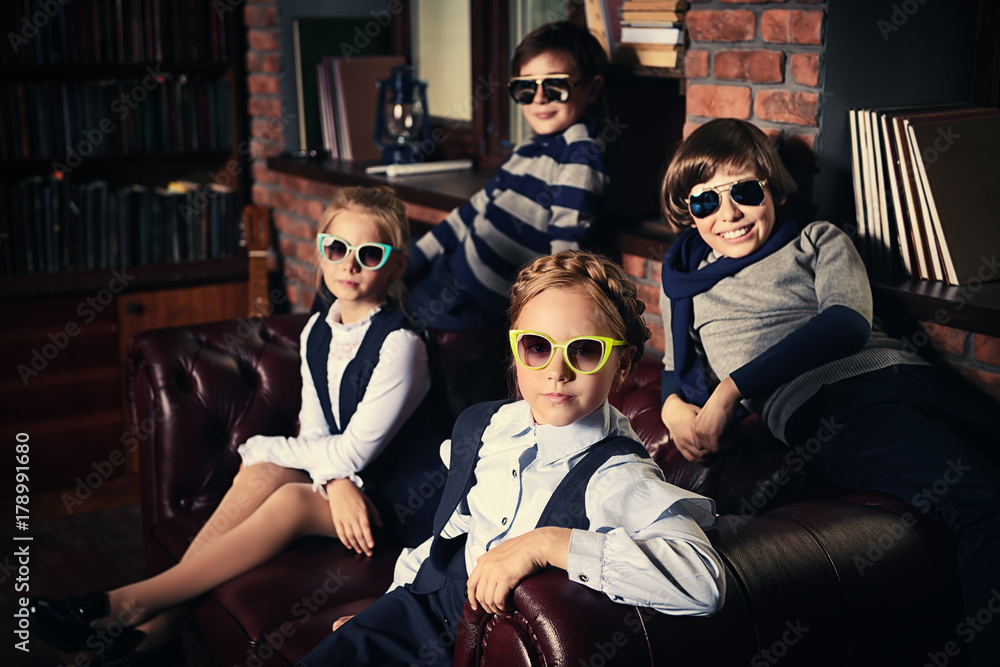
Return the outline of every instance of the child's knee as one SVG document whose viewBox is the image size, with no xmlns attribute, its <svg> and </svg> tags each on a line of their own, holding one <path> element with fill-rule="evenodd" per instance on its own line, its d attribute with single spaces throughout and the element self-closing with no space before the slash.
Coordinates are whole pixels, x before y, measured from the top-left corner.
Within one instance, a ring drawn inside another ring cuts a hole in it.
<svg viewBox="0 0 1000 667">
<path fill-rule="evenodd" d="M 280 486 L 268 497 L 266 503 L 275 509 L 282 511 L 288 511 L 303 507 L 315 502 L 317 495 L 310 484 L 302 483 L 288 483 Z"/>
</svg>

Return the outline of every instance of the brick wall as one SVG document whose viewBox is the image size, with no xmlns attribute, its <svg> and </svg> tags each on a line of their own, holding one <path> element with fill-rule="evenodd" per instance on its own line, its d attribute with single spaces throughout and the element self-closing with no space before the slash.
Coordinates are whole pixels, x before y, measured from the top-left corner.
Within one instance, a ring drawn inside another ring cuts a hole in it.
<svg viewBox="0 0 1000 667">
<path fill-rule="evenodd" d="M 693 0 L 687 21 L 691 44 L 684 66 L 689 80 L 685 133 L 714 117 L 738 117 L 752 120 L 784 145 L 793 176 L 807 188 L 812 171 L 812 149 L 817 136 L 822 94 L 822 58 L 824 1 L 788 0 Z M 318 216 L 336 193 L 337 187 L 267 170 L 266 158 L 284 151 L 284 132 L 297 132 L 297 121 L 282 110 L 277 81 L 281 71 L 293 66 L 278 52 L 277 0 L 249 0 L 244 8 L 248 33 L 247 69 L 252 140 L 253 202 L 271 208 L 279 254 L 270 256 L 270 270 L 281 272 L 293 311 L 308 310 L 315 295 L 316 270 L 314 244 Z M 917 349 L 928 345 L 939 352 L 942 359 L 1000 401 L 1000 339 L 926 322 L 927 340 L 913 340 Z M 648 353 L 662 355 L 664 336 L 658 305 L 660 260 L 668 244 L 660 242 L 629 243 L 621 258 L 647 304 L 646 318 L 653 334 Z M 448 211 L 411 207 L 408 212 L 413 219 L 434 223 L 441 221 Z"/>
<path fill-rule="evenodd" d="M 778 141 L 784 152 L 784 157 L 807 202 L 811 198 L 814 165 L 813 148 L 817 137 L 822 95 L 821 67 L 824 33 L 825 0 L 753 0 L 736 2 L 732 0 L 692 0 L 685 21 L 690 41 L 684 64 L 688 84 L 685 136 L 702 123 L 714 118 L 738 118 L 752 121 Z"/>
</svg>

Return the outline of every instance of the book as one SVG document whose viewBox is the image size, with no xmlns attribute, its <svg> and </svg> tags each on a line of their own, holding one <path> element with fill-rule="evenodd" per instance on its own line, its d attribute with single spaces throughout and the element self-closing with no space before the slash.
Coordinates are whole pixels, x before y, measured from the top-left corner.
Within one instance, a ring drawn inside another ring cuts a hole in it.
<svg viewBox="0 0 1000 667">
<path fill-rule="evenodd" d="M 317 88 L 320 105 L 320 115 L 323 140 L 323 147 L 331 159 L 339 159 L 339 149 L 337 144 L 336 121 L 335 113 L 336 107 L 333 99 L 332 64 L 327 56 L 316 66 Z"/>
<path fill-rule="evenodd" d="M 609 58 L 616 48 L 613 42 L 610 18 L 603 0 L 586 0 L 585 5 L 585 16 L 588 30 L 598 41 L 602 46 Z"/>
<path fill-rule="evenodd" d="M 623 4 L 623 11 L 630 11 L 643 10 L 658 11 L 667 10 L 678 11 L 686 9 L 688 3 L 684 0 L 626 0 Z"/>
<path fill-rule="evenodd" d="M 988 109 L 974 113 L 942 114 L 918 120 L 909 118 L 905 124 L 917 162 L 919 181 L 926 197 L 927 205 L 943 265 L 945 281 L 954 285 L 962 285 L 982 279 L 982 263 L 1000 251 L 1000 226 L 996 222 L 996 213 L 992 204 L 995 158 L 1000 150 L 1000 110 Z"/>
<path fill-rule="evenodd" d="M 672 68 L 677 66 L 680 49 L 680 45 L 659 44 L 640 44 L 622 43 L 616 52 L 615 63 L 636 64 L 648 67 L 661 67 Z"/>
<path fill-rule="evenodd" d="M 629 11 L 625 10 L 622 15 L 623 22 L 639 22 L 658 21 L 670 23 L 682 22 L 683 18 L 683 12 L 671 11 Z"/>
<path fill-rule="evenodd" d="M 622 43 L 643 44 L 683 44 L 684 34 L 683 28 L 673 27 L 637 27 L 623 24 L 621 32 Z"/>
<path fill-rule="evenodd" d="M 335 86 L 334 97 L 337 108 L 339 149 L 341 159 L 352 161 L 368 161 L 379 160 L 382 155 L 381 149 L 375 142 L 375 122 L 377 110 L 376 81 L 389 77 L 392 67 L 406 63 L 402 56 L 358 56 L 351 58 L 332 58 Z"/>
<path fill-rule="evenodd" d="M 388 48 L 387 31 L 382 30 L 373 37 L 364 33 L 367 41 L 355 41 L 355 30 L 362 31 L 371 20 L 368 16 L 349 18 L 294 18 L 292 27 L 293 37 L 294 70 L 298 111 L 299 149 L 303 150 L 322 149 L 319 100 L 317 90 L 316 66 L 324 56 L 341 58 L 345 52 L 344 45 L 349 46 L 351 54 L 385 54 Z M 373 101 L 375 94 L 374 89 L 371 94 Z"/>
</svg>

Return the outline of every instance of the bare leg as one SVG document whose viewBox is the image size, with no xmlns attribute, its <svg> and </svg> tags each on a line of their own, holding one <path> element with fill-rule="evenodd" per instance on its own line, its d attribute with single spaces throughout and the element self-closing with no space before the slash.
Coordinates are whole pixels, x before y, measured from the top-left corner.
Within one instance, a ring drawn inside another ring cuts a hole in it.
<svg viewBox="0 0 1000 667">
<path fill-rule="evenodd" d="M 207 545 L 243 521 L 278 489 L 285 484 L 310 482 L 308 476 L 299 471 L 268 463 L 261 463 L 246 467 L 242 466 L 234 479 L 233 484 L 209 519 L 197 534 L 183 556 L 182 561 L 196 554 Z"/>
<path fill-rule="evenodd" d="M 209 519 L 197 534 L 182 557 L 181 562 L 185 562 L 196 556 L 204 548 L 240 524 L 284 484 L 308 482 L 308 477 L 302 472 L 267 463 L 262 463 L 247 467 L 242 466 L 234 479 L 233 484 Z M 145 650 L 164 644 L 177 635 L 182 621 L 190 609 L 190 604 L 182 604 L 165 610 L 151 619 L 146 611 L 139 618 L 149 618 L 137 628 L 147 635 L 139 648 Z M 133 625 L 136 619 L 128 615 L 113 612 L 109 618 L 99 620 L 95 625 L 105 625 L 116 620 L 126 625 Z M 112 610 L 117 609 L 112 602 Z"/>
<path fill-rule="evenodd" d="M 199 550 L 195 556 L 187 558 L 168 570 L 149 579 L 109 592 L 112 612 L 109 620 L 118 619 L 123 611 L 134 610 L 132 617 L 144 622 L 159 612 L 187 601 L 238 575 L 243 573 L 279 554 L 295 539 L 308 535 L 336 536 L 327 500 L 312 490 L 310 483 L 283 484 L 243 521 Z"/>
</svg>

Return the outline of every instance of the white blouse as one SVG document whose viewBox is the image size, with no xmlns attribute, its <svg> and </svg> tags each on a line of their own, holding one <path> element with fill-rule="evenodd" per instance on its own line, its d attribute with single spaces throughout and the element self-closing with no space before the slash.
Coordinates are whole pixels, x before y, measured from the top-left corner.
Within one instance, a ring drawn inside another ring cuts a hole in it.
<svg viewBox="0 0 1000 667">
<path fill-rule="evenodd" d="M 285 467 L 305 470 L 313 480 L 313 488 L 325 496 L 325 484 L 332 479 L 349 478 L 359 486 L 364 485 L 357 473 L 378 456 L 416 409 L 431 387 L 425 343 L 415 332 L 403 328 L 390 332 L 384 342 L 364 396 L 342 434 L 331 434 L 318 397 L 305 354 L 309 335 L 319 316 L 318 312 L 310 318 L 300 337 L 302 388 L 302 407 L 299 415 L 300 429 L 298 437 L 254 436 L 237 449 L 246 467 L 264 461 Z M 339 303 L 334 302 L 325 318 L 333 331 L 327 367 L 331 404 L 334 417 L 339 425 L 339 391 L 345 367 L 354 357 L 370 326 L 372 318 L 383 306 L 376 306 L 363 320 L 348 324 L 341 323 Z"/>
</svg>

